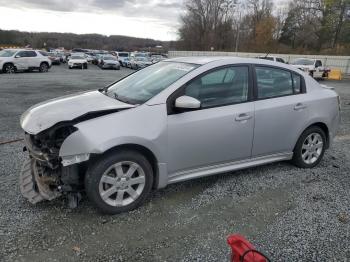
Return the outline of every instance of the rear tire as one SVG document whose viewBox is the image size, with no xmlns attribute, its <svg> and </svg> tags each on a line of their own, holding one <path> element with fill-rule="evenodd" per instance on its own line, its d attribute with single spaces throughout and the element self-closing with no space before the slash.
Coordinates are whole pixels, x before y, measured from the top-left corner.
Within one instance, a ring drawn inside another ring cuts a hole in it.
<svg viewBox="0 0 350 262">
<path fill-rule="evenodd" d="M 294 150 L 294 154 L 293 156 L 292 163 L 298 167 L 303 168 L 312 168 L 318 165 L 322 159 L 325 152 L 326 146 L 327 141 L 325 133 L 320 127 L 316 126 L 311 126 L 303 132 L 299 138 Z"/>
<path fill-rule="evenodd" d="M 153 171 L 151 166 L 147 159 L 141 154 L 135 151 L 127 150 L 117 152 L 113 151 L 102 156 L 90 165 L 85 176 L 85 189 L 88 197 L 101 212 L 109 214 L 116 214 L 132 210 L 140 206 L 146 199 L 152 187 L 153 181 Z"/>
<path fill-rule="evenodd" d="M 39 72 L 48 72 L 49 67 L 47 63 L 46 62 L 42 62 L 40 65 L 39 70 Z"/>
</svg>

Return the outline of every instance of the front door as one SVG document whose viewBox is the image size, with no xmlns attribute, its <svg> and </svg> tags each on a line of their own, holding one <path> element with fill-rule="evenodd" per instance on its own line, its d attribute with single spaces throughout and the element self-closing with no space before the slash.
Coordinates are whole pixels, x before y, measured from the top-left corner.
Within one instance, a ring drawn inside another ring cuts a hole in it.
<svg viewBox="0 0 350 262">
<path fill-rule="evenodd" d="M 249 102 L 251 81 L 249 75 L 249 70 L 247 66 L 231 66 L 211 71 L 191 81 L 183 87 L 184 91 L 182 94 L 196 98 L 201 102 L 201 108 L 195 111 L 179 112 L 168 114 L 168 172 L 170 176 L 174 173 L 239 160 L 251 158 L 254 122 L 254 102 Z"/>
</svg>

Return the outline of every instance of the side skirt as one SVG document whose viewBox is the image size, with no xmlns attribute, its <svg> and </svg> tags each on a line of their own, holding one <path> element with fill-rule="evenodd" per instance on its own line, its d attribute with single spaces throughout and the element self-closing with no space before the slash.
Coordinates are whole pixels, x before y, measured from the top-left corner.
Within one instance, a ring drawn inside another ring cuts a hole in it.
<svg viewBox="0 0 350 262">
<path fill-rule="evenodd" d="M 266 164 L 276 162 L 288 160 L 292 159 L 294 153 L 282 153 L 254 158 L 245 160 L 226 163 L 204 167 L 174 173 L 169 175 L 168 184 L 170 184 L 202 177 L 208 176 L 221 173 L 243 169 L 247 168 Z"/>
</svg>

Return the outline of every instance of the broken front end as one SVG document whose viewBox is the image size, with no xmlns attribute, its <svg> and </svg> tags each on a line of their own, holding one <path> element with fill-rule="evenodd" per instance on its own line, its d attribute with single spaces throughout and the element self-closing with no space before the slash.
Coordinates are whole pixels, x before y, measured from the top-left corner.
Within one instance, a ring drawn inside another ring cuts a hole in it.
<svg viewBox="0 0 350 262">
<path fill-rule="evenodd" d="M 59 124 L 41 132 L 36 135 L 25 133 L 25 144 L 24 151 L 29 152 L 29 157 L 23 165 L 20 176 L 20 190 L 23 196 L 29 200 L 33 204 L 37 203 L 43 200 L 52 200 L 64 194 L 67 194 L 75 199 L 80 198 L 80 193 L 83 189 L 83 175 L 87 169 L 85 163 L 77 164 L 73 164 L 62 159 L 59 155 L 59 151 L 64 140 L 71 134 L 78 129 L 71 125 Z"/>
</svg>

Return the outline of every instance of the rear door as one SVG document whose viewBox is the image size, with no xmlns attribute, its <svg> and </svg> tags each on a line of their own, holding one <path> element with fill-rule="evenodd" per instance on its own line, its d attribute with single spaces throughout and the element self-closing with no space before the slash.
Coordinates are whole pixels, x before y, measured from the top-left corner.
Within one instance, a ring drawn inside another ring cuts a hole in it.
<svg viewBox="0 0 350 262">
<path fill-rule="evenodd" d="M 307 122 L 309 113 L 308 109 L 309 103 L 307 100 L 305 84 L 302 76 L 296 73 L 281 68 L 268 66 L 255 66 L 256 78 L 256 88 L 255 117 L 254 140 L 252 154 L 253 157 L 283 153 L 292 152 L 300 132 Z"/>
<path fill-rule="evenodd" d="M 27 57 L 27 67 L 30 68 L 38 68 L 40 65 L 40 58 L 35 51 L 26 51 Z"/>
<path fill-rule="evenodd" d="M 168 114 L 168 173 L 171 174 L 178 172 L 244 159 L 251 158 L 251 153 L 253 136 L 254 120 L 254 102 L 251 101 L 251 88 L 252 84 L 248 66 L 232 66 L 213 70 L 191 81 L 187 84 L 173 97 L 168 101 L 171 107 L 178 96 L 185 95 L 198 99 L 201 103 L 201 109 L 193 111 L 178 112 L 170 110 Z"/>
</svg>

